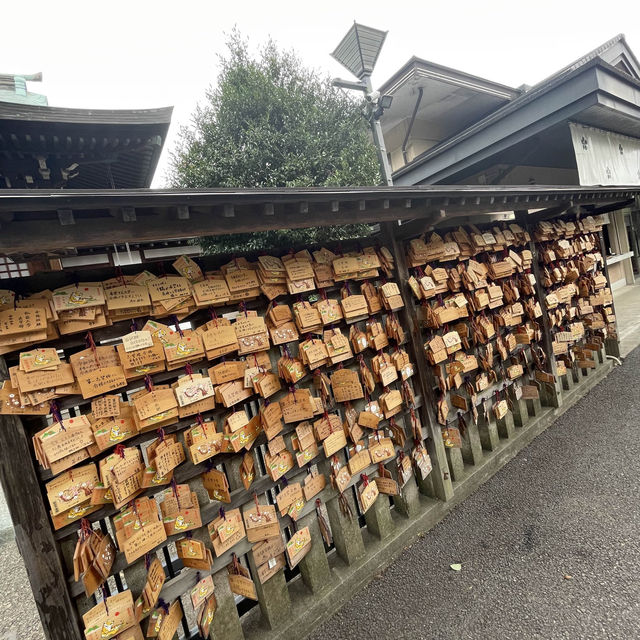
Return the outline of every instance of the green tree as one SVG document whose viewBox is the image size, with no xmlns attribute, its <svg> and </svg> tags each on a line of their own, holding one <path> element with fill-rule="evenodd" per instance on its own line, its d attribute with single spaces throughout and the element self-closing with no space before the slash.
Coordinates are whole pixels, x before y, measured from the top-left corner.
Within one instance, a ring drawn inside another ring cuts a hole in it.
<svg viewBox="0 0 640 640">
<path fill-rule="evenodd" d="M 306 67 L 294 52 L 281 50 L 270 39 L 255 56 L 250 53 L 247 41 L 235 29 L 227 39 L 227 53 L 220 57 L 221 70 L 216 85 L 209 88 L 204 102 L 194 112 L 190 126 L 181 128 L 178 144 L 171 157 L 170 181 L 173 187 L 192 188 L 211 188 L 222 187 L 241 188 L 375 185 L 380 181 L 377 157 L 358 103 L 342 91 L 333 87 L 329 79 Z M 202 239 L 205 250 L 210 253 L 295 245 L 366 235 L 369 227 L 362 225 L 349 225 L 345 227 L 274 231 Z"/>
</svg>

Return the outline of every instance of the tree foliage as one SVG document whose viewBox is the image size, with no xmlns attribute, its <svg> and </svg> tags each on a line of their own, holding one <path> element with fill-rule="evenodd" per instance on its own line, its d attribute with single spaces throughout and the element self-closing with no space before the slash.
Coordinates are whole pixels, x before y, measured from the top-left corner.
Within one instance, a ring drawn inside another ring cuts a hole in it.
<svg viewBox="0 0 640 640">
<path fill-rule="evenodd" d="M 294 52 L 281 50 L 270 39 L 255 56 L 249 51 L 248 42 L 235 30 L 228 38 L 226 54 L 220 57 L 221 69 L 217 84 L 208 89 L 205 101 L 193 113 L 191 126 L 182 128 L 177 146 L 172 155 L 170 180 L 173 187 L 192 188 L 246 188 L 374 185 L 380 182 L 378 163 L 359 104 L 316 71 L 305 67 Z M 333 232 L 323 229 L 290 230 L 228 236 L 203 241 L 206 252 L 232 251 L 317 242 L 366 235 L 365 225 L 348 225 Z"/>
</svg>

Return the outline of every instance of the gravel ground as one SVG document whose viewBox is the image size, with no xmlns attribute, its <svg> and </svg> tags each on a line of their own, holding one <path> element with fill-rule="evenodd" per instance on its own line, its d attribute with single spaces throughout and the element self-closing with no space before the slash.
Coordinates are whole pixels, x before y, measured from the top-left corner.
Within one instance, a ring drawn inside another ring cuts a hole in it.
<svg viewBox="0 0 640 640">
<path fill-rule="evenodd" d="M 640 449 L 637 430 L 640 405 L 640 349 L 636 349 L 611 375 L 430 532 L 404 551 L 397 561 L 373 581 L 310 637 L 314 640 L 348 640 L 371 636 L 382 639 L 476 639 L 485 638 L 624 639 L 640 637 L 640 583 L 638 579 L 640 519 L 638 504 Z M 461 572 L 450 570 L 451 563 L 462 563 Z"/>
<path fill-rule="evenodd" d="M 13 527 L 7 504 L 1 486 L 0 489 L 0 544 L 6 540 L 13 538 Z"/>
<path fill-rule="evenodd" d="M 623 639 L 640 637 L 640 585 L 638 581 L 640 518 L 638 506 L 640 447 L 635 427 L 640 406 L 636 383 L 640 386 L 640 349 L 636 350 L 604 381 L 436 527 L 403 553 L 395 564 L 379 576 L 311 636 L 313 640 L 355 640 L 369 634 L 379 639 L 473 639 L 486 638 Z M 0 544 L 0 639 L 40 640 L 44 638 L 22 562 L 13 540 Z M 462 570 L 454 573 L 448 565 L 461 562 Z"/>
<path fill-rule="evenodd" d="M 13 539 L 8 539 L 0 545 L 0 610 L 0 640 L 44 640 L 44 635 L 21 556 Z"/>
</svg>

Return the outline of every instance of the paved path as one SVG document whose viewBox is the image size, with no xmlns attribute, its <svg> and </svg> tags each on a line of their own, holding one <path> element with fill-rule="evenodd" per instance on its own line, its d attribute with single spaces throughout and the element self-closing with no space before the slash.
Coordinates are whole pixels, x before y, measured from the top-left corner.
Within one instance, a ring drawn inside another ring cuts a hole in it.
<svg viewBox="0 0 640 640">
<path fill-rule="evenodd" d="M 640 284 L 627 286 L 614 293 L 614 300 L 620 345 L 620 351 L 623 358 L 640 343 Z"/>
<path fill-rule="evenodd" d="M 490 639 L 627 639 L 640 637 L 640 497 L 640 446 L 638 430 L 640 411 L 640 348 L 604 381 L 435 528 L 403 553 L 397 562 L 360 593 L 312 636 L 313 640 L 356 640 L 369 635 L 379 640 L 428 639 Z M 43 637 L 24 570 L 13 540 L 0 545 L 0 638 L 12 630 L 20 640 L 39 640 Z M 462 563 L 462 572 L 451 571 L 450 563 Z"/>
<path fill-rule="evenodd" d="M 354 640 L 369 636 L 380 639 L 562 639 L 625 639 L 640 638 L 640 349 L 636 350 L 604 381 L 436 527 L 404 552 L 395 564 L 379 576 L 311 636 L 312 640 Z M 449 568 L 450 563 L 462 563 L 459 574 Z"/>
</svg>

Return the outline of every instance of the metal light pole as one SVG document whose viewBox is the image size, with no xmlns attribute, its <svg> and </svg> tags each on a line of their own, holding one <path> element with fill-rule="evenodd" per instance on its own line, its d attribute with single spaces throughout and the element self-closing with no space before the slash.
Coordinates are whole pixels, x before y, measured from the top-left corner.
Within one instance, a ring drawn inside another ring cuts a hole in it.
<svg viewBox="0 0 640 640">
<path fill-rule="evenodd" d="M 360 79 L 356 81 L 334 79 L 333 84 L 342 88 L 361 91 L 365 94 L 367 112 L 366 116 L 369 121 L 383 179 L 387 186 L 393 186 L 391 170 L 387 156 L 380 120 L 385 108 L 391 107 L 391 96 L 381 96 L 378 92 L 374 91 L 371 79 L 372 72 L 387 34 L 387 32 L 364 26 L 355 22 L 331 56 Z"/>
<path fill-rule="evenodd" d="M 382 108 L 373 110 L 369 119 L 374 143 L 377 153 L 383 179 L 388 187 L 393 185 L 391 168 L 388 160 L 380 119 L 382 115 Z M 373 91 L 371 76 L 365 76 L 363 80 L 366 86 L 367 95 L 371 95 Z"/>
</svg>

